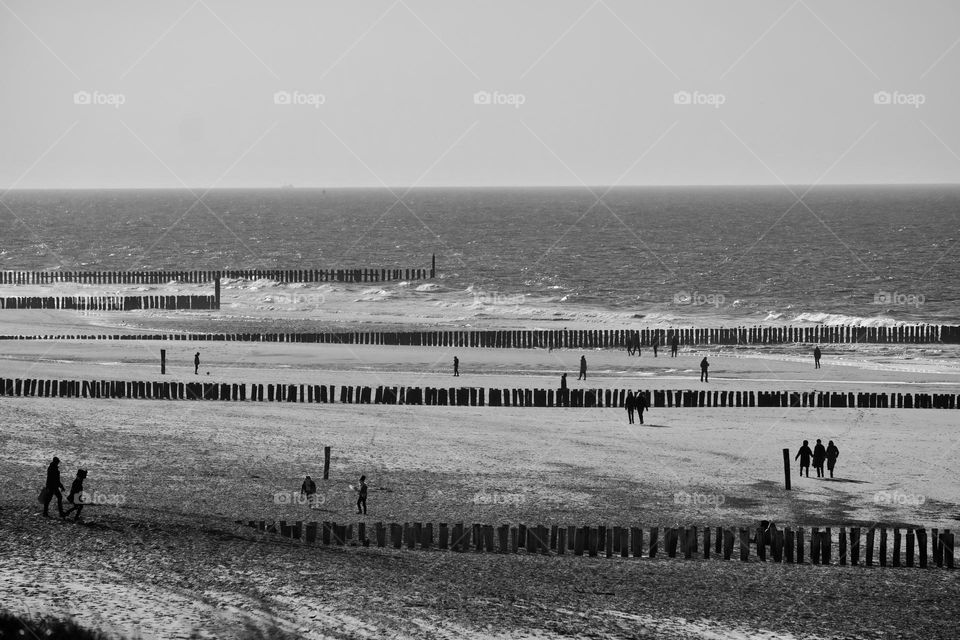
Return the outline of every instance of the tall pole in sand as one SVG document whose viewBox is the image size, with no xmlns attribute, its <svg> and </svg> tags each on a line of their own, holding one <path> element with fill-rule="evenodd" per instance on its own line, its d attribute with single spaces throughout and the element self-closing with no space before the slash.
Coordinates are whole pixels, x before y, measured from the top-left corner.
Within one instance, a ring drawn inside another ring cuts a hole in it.
<svg viewBox="0 0 960 640">
<path fill-rule="evenodd" d="M 789 449 L 784 447 L 783 452 L 784 469 L 785 479 L 785 490 L 791 490 L 790 464 L 789 453 Z"/>
<path fill-rule="evenodd" d="M 329 477 L 330 457 L 331 451 L 331 446 L 324 446 L 324 458 L 323 479 L 327 480 Z"/>
<path fill-rule="evenodd" d="M 435 254 L 432 254 L 432 259 L 430 277 L 431 279 L 435 278 L 436 268 L 436 258 Z"/>
<path fill-rule="evenodd" d="M 161 360 L 161 374 L 165 376 L 166 370 L 166 352 L 165 348 L 160 350 Z"/>
<path fill-rule="evenodd" d="M 221 285 L 219 275 L 215 281 L 215 307 L 218 311 L 220 309 L 221 291 Z"/>
</svg>

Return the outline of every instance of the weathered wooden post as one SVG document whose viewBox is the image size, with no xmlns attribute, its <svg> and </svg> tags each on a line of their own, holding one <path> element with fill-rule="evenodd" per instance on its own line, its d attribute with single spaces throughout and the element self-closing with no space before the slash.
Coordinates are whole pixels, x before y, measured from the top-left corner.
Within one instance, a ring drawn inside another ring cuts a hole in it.
<svg viewBox="0 0 960 640">
<path fill-rule="evenodd" d="M 221 286 L 220 279 L 218 276 L 215 280 L 215 290 L 214 299 L 215 309 L 219 310 L 221 305 Z"/>
<path fill-rule="evenodd" d="M 746 562 L 749 560 L 749 529 L 744 527 L 740 527 L 739 530 L 740 556 L 741 561 Z"/>
<path fill-rule="evenodd" d="M 893 530 L 893 549 L 892 566 L 897 567 L 901 566 L 901 540 L 902 536 L 899 528 L 895 527 Z"/>
<path fill-rule="evenodd" d="M 785 483 L 785 490 L 791 490 L 790 460 L 790 455 L 789 448 L 785 448 L 782 450 L 783 454 L 784 469 Z"/>
<path fill-rule="evenodd" d="M 927 568 L 928 556 L 928 551 L 926 541 L 927 540 L 926 531 L 924 528 L 916 529 L 917 544 L 919 549 L 919 564 L 920 568 Z"/>
<path fill-rule="evenodd" d="M 906 567 L 914 567 L 915 543 L 915 534 L 912 529 L 908 529 L 906 536 Z"/>
<path fill-rule="evenodd" d="M 853 566 L 857 566 L 859 562 L 860 540 L 860 527 L 851 527 L 850 532 L 850 564 Z"/>
<path fill-rule="evenodd" d="M 165 348 L 160 350 L 161 362 L 161 375 L 165 375 L 166 371 L 166 352 Z"/>
<path fill-rule="evenodd" d="M 880 540 L 879 559 L 879 563 L 881 567 L 885 567 L 887 563 L 886 559 L 887 557 L 887 532 L 884 526 L 880 530 Z"/>
<path fill-rule="evenodd" d="M 331 446 L 324 446 L 324 458 L 323 479 L 328 481 L 329 477 L 330 458 L 331 450 Z"/>
</svg>

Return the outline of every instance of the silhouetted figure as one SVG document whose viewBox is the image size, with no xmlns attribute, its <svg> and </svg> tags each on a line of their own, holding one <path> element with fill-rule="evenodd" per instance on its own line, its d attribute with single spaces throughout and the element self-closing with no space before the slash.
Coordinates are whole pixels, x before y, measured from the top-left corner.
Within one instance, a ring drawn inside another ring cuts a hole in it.
<svg viewBox="0 0 960 640">
<path fill-rule="evenodd" d="M 823 465 L 826 458 L 826 450 L 820 439 L 817 439 L 813 452 L 813 465 L 817 473 L 817 477 L 823 477 L 824 475 Z"/>
<path fill-rule="evenodd" d="M 658 354 L 658 340 L 654 339 L 652 346 L 653 352 L 654 357 L 656 358 Z"/>
<path fill-rule="evenodd" d="M 458 357 L 455 356 L 453 360 L 453 375 L 456 377 L 460 376 L 459 375 L 459 361 Z"/>
<path fill-rule="evenodd" d="M 636 406 L 635 401 L 635 397 L 632 391 L 628 391 L 625 400 L 624 405 L 628 415 L 628 424 L 634 424 L 634 414 Z"/>
<path fill-rule="evenodd" d="M 79 520 L 84 505 L 83 500 L 83 482 L 87 475 L 87 471 L 81 469 L 77 471 L 77 475 L 72 483 L 70 491 L 66 500 L 72 505 L 67 511 L 62 513 L 60 517 L 64 518 L 72 512 L 76 511 L 74 518 L 75 522 Z"/>
<path fill-rule="evenodd" d="M 586 359 L 584 355 L 582 355 L 580 361 L 580 370 L 578 380 L 587 380 L 587 366 Z"/>
<path fill-rule="evenodd" d="M 809 446 L 807 440 L 804 440 L 802 446 L 795 457 L 796 461 L 799 457 L 800 463 L 800 475 L 802 478 L 804 467 L 807 471 L 807 477 L 809 477 L 810 460 L 813 454 Z"/>
<path fill-rule="evenodd" d="M 304 480 L 301 487 L 301 494 L 306 496 L 308 504 L 311 508 L 315 507 L 317 489 L 315 481 L 313 481 L 310 475 L 307 475 Z"/>
<path fill-rule="evenodd" d="M 198 351 L 195 355 L 194 359 L 195 371 L 195 375 L 199 375 L 198 374 L 200 363 L 200 355 Z"/>
<path fill-rule="evenodd" d="M 815 369 L 821 368 L 820 362 L 822 353 L 819 346 L 815 346 L 813 353 L 815 362 Z"/>
<path fill-rule="evenodd" d="M 49 517 L 48 508 L 53 497 L 57 497 L 58 507 L 58 512 L 62 518 L 64 514 L 62 503 L 62 491 L 64 487 L 61 482 L 59 466 L 60 461 L 58 457 L 54 457 L 47 470 L 47 475 L 45 487 L 47 492 L 43 505 L 43 517 Z"/>
<path fill-rule="evenodd" d="M 365 475 L 361 475 L 357 489 L 359 495 L 357 502 L 358 514 L 367 514 L 366 505 L 367 494 L 368 488 L 365 479 Z"/>
<path fill-rule="evenodd" d="M 672 339 L 671 344 L 671 357 L 675 357 L 678 355 L 679 341 L 679 337 L 675 334 Z"/>
<path fill-rule="evenodd" d="M 567 373 L 563 373 L 560 380 L 559 403 L 557 403 L 561 406 L 569 406 L 569 392 L 567 384 Z"/>
<path fill-rule="evenodd" d="M 646 398 L 646 396 L 643 392 L 639 391 L 635 395 L 635 405 L 639 421 L 640 424 L 644 424 L 643 415 L 644 411 L 649 408 Z"/>
<path fill-rule="evenodd" d="M 834 476 L 834 470 L 837 458 L 839 457 L 839 450 L 831 439 L 826 449 L 827 468 L 832 479 Z"/>
<path fill-rule="evenodd" d="M 708 382 L 708 374 L 709 362 L 705 356 L 701 361 L 700 365 L 701 371 L 700 382 Z"/>
</svg>

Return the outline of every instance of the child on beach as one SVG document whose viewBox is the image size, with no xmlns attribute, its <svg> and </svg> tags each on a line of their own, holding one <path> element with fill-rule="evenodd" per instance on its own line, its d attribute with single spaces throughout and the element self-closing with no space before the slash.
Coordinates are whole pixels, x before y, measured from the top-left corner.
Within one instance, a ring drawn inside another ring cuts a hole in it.
<svg viewBox="0 0 960 640">
<path fill-rule="evenodd" d="M 83 498 L 83 482 L 87 475 L 87 470 L 81 469 L 77 471 L 77 475 L 71 486 L 70 492 L 66 500 L 73 505 L 65 512 L 61 513 L 61 518 L 66 518 L 71 512 L 76 511 L 74 519 L 75 522 L 79 520 L 84 505 Z"/>
<path fill-rule="evenodd" d="M 365 475 L 361 475 L 357 488 L 358 494 L 357 504 L 358 514 L 362 514 L 366 515 L 366 503 L 368 487 L 365 481 Z"/>
<path fill-rule="evenodd" d="M 628 391 L 625 400 L 624 405 L 628 415 L 628 424 L 634 424 L 634 413 L 636 406 L 635 401 L 635 397 L 632 391 Z"/>
<path fill-rule="evenodd" d="M 317 491 L 316 484 L 312 479 L 310 475 L 307 475 L 304 480 L 301 487 L 301 495 L 305 495 L 309 506 L 313 509 L 315 507 L 316 495 Z"/>
</svg>

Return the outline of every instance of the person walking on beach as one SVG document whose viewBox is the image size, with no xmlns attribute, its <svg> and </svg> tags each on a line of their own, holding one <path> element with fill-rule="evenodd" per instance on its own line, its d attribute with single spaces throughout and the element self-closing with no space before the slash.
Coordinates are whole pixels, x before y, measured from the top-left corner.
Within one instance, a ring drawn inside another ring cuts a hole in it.
<svg viewBox="0 0 960 640">
<path fill-rule="evenodd" d="M 804 440 L 802 446 L 798 451 L 795 460 L 800 459 L 800 475 L 802 478 L 804 467 L 807 471 L 807 476 L 809 479 L 809 474 L 810 460 L 812 456 L 812 452 L 808 444 L 808 440 Z"/>
<path fill-rule="evenodd" d="M 671 357 L 675 357 L 678 355 L 679 341 L 678 335 L 674 334 L 671 343 Z"/>
<path fill-rule="evenodd" d="M 459 377 L 459 360 L 457 356 L 455 356 L 453 360 L 453 373 L 454 377 Z"/>
<path fill-rule="evenodd" d="M 368 487 L 365 481 L 365 475 L 361 475 L 357 489 L 358 493 L 357 506 L 358 514 L 367 514 L 366 503 Z"/>
<path fill-rule="evenodd" d="M 569 393 L 567 383 L 567 373 L 565 372 L 561 375 L 560 386 L 560 406 L 569 406 Z"/>
<path fill-rule="evenodd" d="M 821 351 L 819 346 L 815 346 L 813 353 L 815 362 L 815 369 L 821 368 L 820 362 L 821 358 Z"/>
<path fill-rule="evenodd" d="M 700 381 L 703 382 L 708 382 L 708 373 L 709 363 L 706 356 L 701 361 L 700 366 L 701 370 L 701 374 Z"/>
<path fill-rule="evenodd" d="M 56 497 L 58 504 L 58 511 L 61 517 L 65 516 L 62 504 L 62 495 L 61 491 L 65 489 L 61 481 L 59 466 L 60 461 L 58 457 L 54 457 L 47 470 L 47 475 L 45 487 L 45 496 L 43 502 L 43 517 L 49 517 L 48 511 L 51 500 Z"/>
<path fill-rule="evenodd" d="M 658 341 L 655 337 L 652 344 L 653 354 L 655 358 L 656 358 L 658 354 Z"/>
<path fill-rule="evenodd" d="M 579 373 L 578 380 L 587 380 L 587 364 L 586 359 L 584 355 L 582 355 L 580 361 L 580 369 Z"/>
<path fill-rule="evenodd" d="M 635 397 L 632 391 L 628 391 L 625 400 L 624 405 L 628 415 L 628 424 L 634 424 L 634 413 L 636 406 L 635 401 Z"/>
<path fill-rule="evenodd" d="M 317 488 L 315 481 L 313 481 L 310 475 L 306 475 L 301 487 L 301 495 L 305 495 L 310 508 L 315 508 Z"/>
<path fill-rule="evenodd" d="M 836 461 L 839 456 L 839 450 L 831 439 L 826 449 L 827 467 L 831 478 L 833 478 Z"/>
<path fill-rule="evenodd" d="M 823 467 L 826 456 L 826 450 L 820 439 L 817 439 L 813 452 L 813 465 L 816 471 L 818 477 L 824 477 L 824 472 Z"/>
<path fill-rule="evenodd" d="M 638 390 L 635 395 L 635 406 L 638 416 L 640 424 L 644 424 L 643 415 L 644 411 L 649 408 L 649 406 L 646 399 L 646 395 L 642 392 Z"/>
<path fill-rule="evenodd" d="M 200 363 L 200 356 L 199 352 L 196 352 L 194 358 L 195 371 L 195 375 L 199 375 L 198 374 Z"/>
<path fill-rule="evenodd" d="M 87 475 L 87 470 L 81 469 L 77 471 L 77 475 L 72 483 L 70 492 L 66 500 L 73 505 L 65 512 L 61 514 L 61 518 L 66 518 L 71 512 L 76 511 L 74 518 L 75 522 L 79 520 L 84 505 L 83 498 L 83 482 Z"/>
</svg>

